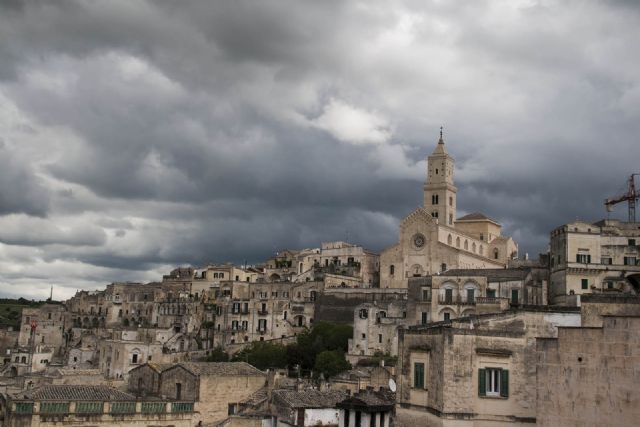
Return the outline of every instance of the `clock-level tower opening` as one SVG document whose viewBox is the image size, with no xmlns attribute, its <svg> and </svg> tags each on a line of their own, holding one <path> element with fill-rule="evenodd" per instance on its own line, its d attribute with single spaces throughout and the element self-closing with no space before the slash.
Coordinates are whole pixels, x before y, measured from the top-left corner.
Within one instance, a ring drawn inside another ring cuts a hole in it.
<svg viewBox="0 0 640 427">
<path fill-rule="evenodd" d="M 427 175 L 424 187 L 424 208 L 437 220 L 439 224 L 453 227 L 456 219 L 456 199 L 457 189 L 454 184 L 454 159 L 447 153 L 441 128 L 440 133 L 440 137 L 434 150 L 427 160 Z"/>
</svg>

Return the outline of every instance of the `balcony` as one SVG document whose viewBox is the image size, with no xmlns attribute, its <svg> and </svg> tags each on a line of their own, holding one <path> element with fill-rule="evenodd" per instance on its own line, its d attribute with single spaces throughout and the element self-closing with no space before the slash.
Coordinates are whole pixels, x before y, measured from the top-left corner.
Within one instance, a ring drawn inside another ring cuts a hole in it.
<svg viewBox="0 0 640 427">
<path fill-rule="evenodd" d="M 269 314 L 269 311 L 265 309 L 266 310 L 259 310 L 258 313 L 259 316 L 265 316 Z"/>
<path fill-rule="evenodd" d="M 258 327 L 256 330 L 259 334 L 264 335 L 267 331 L 267 329 L 266 328 L 262 328 Z"/>
<path fill-rule="evenodd" d="M 475 305 L 478 297 L 471 299 L 457 295 L 459 296 L 453 296 L 449 297 L 441 295 L 438 298 L 438 303 L 441 305 Z"/>
</svg>

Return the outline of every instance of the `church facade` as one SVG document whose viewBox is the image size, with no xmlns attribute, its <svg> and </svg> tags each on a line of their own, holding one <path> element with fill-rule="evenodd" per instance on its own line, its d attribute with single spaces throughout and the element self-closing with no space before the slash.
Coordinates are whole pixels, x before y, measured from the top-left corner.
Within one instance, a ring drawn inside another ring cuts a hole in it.
<svg viewBox="0 0 640 427">
<path fill-rule="evenodd" d="M 400 224 L 399 242 L 383 251 L 380 258 L 380 286 L 388 288 L 407 288 L 409 278 L 433 275 L 451 269 L 505 268 L 509 259 L 517 257 L 518 247 L 511 237 L 501 236 L 501 225 L 496 221 L 480 213 L 473 213 L 460 218 L 456 218 L 457 198 L 457 189 L 454 184 L 454 159 L 448 154 L 441 134 L 436 148 L 428 158 L 427 176 L 424 188 L 424 205 L 409 214 Z"/>
</svg>

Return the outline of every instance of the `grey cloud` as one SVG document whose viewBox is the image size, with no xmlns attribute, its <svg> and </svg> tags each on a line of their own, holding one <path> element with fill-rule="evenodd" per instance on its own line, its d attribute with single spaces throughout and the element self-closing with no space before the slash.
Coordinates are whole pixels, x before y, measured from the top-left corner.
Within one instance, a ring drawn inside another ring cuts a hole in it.
<svg viewBox="0 0 640 427">
<path fill-rule="evenodd" d="M 5 250 L 14 254 L 23 244 L 38 245 L 30 256 L 50 263 L 69 262 L 85 275 L 146 277 L 147 272 L 176 264 L 197 264 L 211 261 L 256 262 L 285 247 L 312 247 L 323 241 L 348 238 L 377 251 L 395 242 L 399 220 L 422 202 L 422 177 L 417 173 L 436 141 L 439 126 L 444 124 L 447 147 L 456 159 L 459 212 L 483 211 L 505 223 L 505 232 L 518 238 L 521 251 L 534 254 L 545 249 L 549 230 L 576 217 L 596 220 L 604 216 L 603 199 L 619 191 L 627 175 L 637 169 L 640 101 L 640 62 L 631 53 L 639 35 L 640 17 L 632 4 L 594 2 L 533 3 L 525 7 L 515 1 L 500 7 L 490 0 L 474 2 L 252 2 L 36 2 L 0 5 L 0 66 L 0 90 L 23 112 L 27 123 L 11 150 L 0 150 L 10 166 L 0 171 L 0 215 L 16 212 L 47 216 L 50 225 L 41 238 L 20 229 L 5 235 Z M 390 140 L 377 147 L 346 144 L 332 136 L 331 128 L 312 126 L 333 100 L 376 115 L 390 132 Z M 59 233 L 71 217 L 90 227 L 81 233 Z M 64 129 L 66 134 L 54 133 L 55 150 L 45 158 L 32 155 L 51 149 L 45 142 L 50 129 Z M 77 276 L 70 281 L 89 287 Z"/>
</svg>

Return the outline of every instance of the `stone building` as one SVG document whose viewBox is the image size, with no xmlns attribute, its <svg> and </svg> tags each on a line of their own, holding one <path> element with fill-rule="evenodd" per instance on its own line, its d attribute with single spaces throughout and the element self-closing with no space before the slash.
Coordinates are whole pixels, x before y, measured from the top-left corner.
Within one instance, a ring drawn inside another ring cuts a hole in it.
<svg viewBox="0 0 640 427">
<path fill-rule="evenodd" d="M 406 288 L 410 277 L 425 276 L 452 269 L 503 268 L 511 258 L 517 257 L 517 245 L 511 238 L 501 235 L 501 225 L 496 221 L 480 213 L 473 213 L 460 218 L 456 218 L 457 204 L 457 189 L 454 184 L 454 159 L 447 153 L 442 135 L 435 149 L 428 159 L 427 179 L 424 188 L 424 204 L 409 215 L 400 224 L 399 242 L 383 251 L 380 257 L 380 279 L 381 287 Z"/>
<path fill-rule="evenodd" d="M 550 299 L 552 304 L 567 304 L 580 305 L 580 295 L 599 292 L 640 294 L 640 223 L 632 223 L 615 220 L 602 220 L 595 223 L 578 221 L 560 226 L 551 232 L 550 243 Z"/>
<path fill-rule="evenodd" d="M 399 356 L 397 370 L 397 426 L 486 426 L 515 425 L 523 426 L 535 424 L 536 414 L 536 337 L 556 337 L 558 326 L 579 326 L 581 321 L 579 310 L 575 308 L 532 307 L 499 313 L 487 314 L 401 330 L 399 340 Z"/>
<path fill-rule="evenodd" d="M 289 426 L 300 426 L 300 427 L 324 425 L 329 426 L 338 425 L 339 421 L 339 410 L 336 405 L 348 397 L 347 393 L 339 390 L 332 390 L 322 391 L 314 389 L 298 390 L 276 390 L 272 391 L 271 411 L 278 419 L 278 425 Z"/>
<path fill-rule="evenodd" d="M 546 290 L 548 285 L 547 270 L 540 268 L 525 267 L 519 268 L 485 269 L 454 269 L 429 277 L 410 278 L 408 282 L 409 288 L 409 324 L 426 324 L 431 322 L 454 319 L 471 315 L 504 311 L 513 306 L 526 305 L 546 305 Z"/>
<path fill-rule="evenodd" d="M 407 300 L 399 300 L 386 302 L 366 303 L 360 305 L 354 310 L 353 333 L 353 338 L 348 340 L 348 351 L 347 358 L 354 365 L 358 360 L 378 354 L 396 356 L 398 344 L 398 329 L 407 325 Z"/>
<path fill-rule="evenodd" d="M 59 355 L 65 344 L 65 307 L 57 304 L 45 304 L 36 308 L 23 308 L 22 313 L 20 332 L 18 339 L 18 346 L 22 348 L 29 348 L 36 345 L 45 346 L 53 349 L 54 355 Z"/>
<path fill-rule="evenodd" d="M 383 389 L 376 391 L 369 389 L 353 394 L 337 404 L 339 411 L 339 427 L 360 426 L 365 427 L 369 426 L 382 427 L 390 427 L 393 415 L 395 400 L 395 393 Z"/>
<path fill-rule="evenodd" d="M 537 383 L 537 425 L 543 427 L 559 426 L 626 427 L 637 426 L 640 419 L 640 399 L 637 392 L 638 384 L 638 368 L 640 364 L 640 316 L 605 316 L 600 327 L 559 328 L 557 337 L 537 339 Z"/>
<path fill-rule="evenodd" d="M 128 381 L 128 390 L 136 395 L 145 397 L 152 396 L 158 397 L 172 401 L 194 401 L 195 405 L 194 426 L 199 421 L 210 423 L 224 420 L 228 415 L 233 414 L 238 404 L 266 385 L 266 374 L 250 365 L 244 362 L 226 362 L 222 363 L 204 362 L 184 362 L 177 364 L 162 364 L 148 363 L 133 369 L 130 373 Z"/>
<path fill-rule="evenodd" d="M 245 343 L 291 337 L 313 324 L 315 300 L 323 288 L 322 282 L 307 282 L 301 283 L 283 282 L 254 283 L 233 281 L 222 283 L 219 288 L 215 289 L 208 303 L 213 306 L 216 314 L 215 319 L 215 326 L 210 338 L 213 342 L 213 346 L 225 346 L 230 344 Z"/>
<path fill-rule="evenodd" d="M 83 425 L 97 426 L 116 425 L 130 427 L 158 426 L 187 427 L 193 426 L 193 401 L 169 402 L 156 399 L 137 399 L 132 395 L 107 386 L 75 385 L 47 385 L 8 397 L 4 403 L 4 425 L 8 427 L 17 427 L 30 426 L 37 427 Z"/>
</svg>

